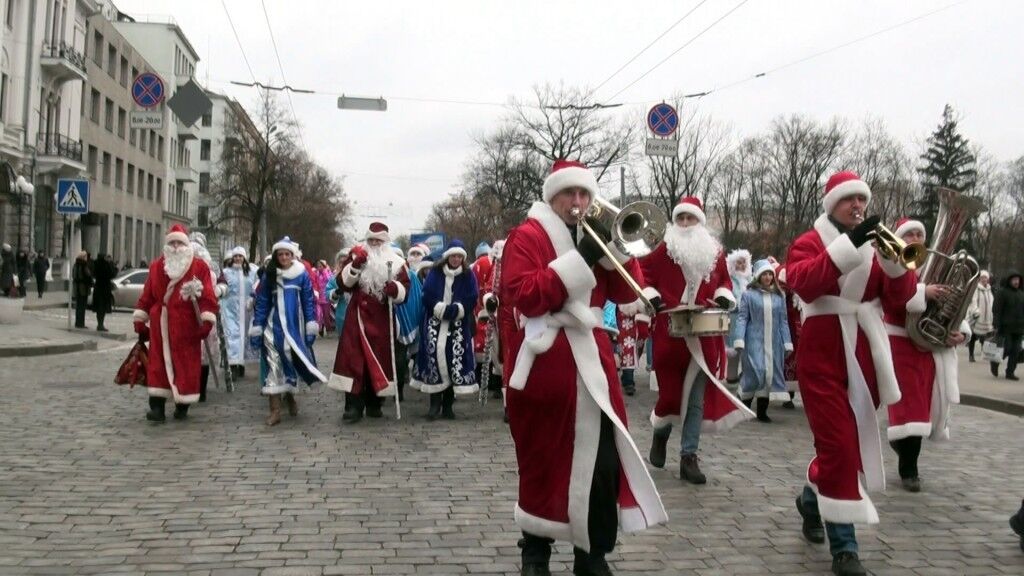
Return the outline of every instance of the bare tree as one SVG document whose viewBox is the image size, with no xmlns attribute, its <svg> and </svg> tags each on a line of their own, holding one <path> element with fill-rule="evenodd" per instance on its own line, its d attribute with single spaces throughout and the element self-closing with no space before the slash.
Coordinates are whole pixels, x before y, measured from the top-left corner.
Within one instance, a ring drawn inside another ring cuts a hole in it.
<svg viewBox="0 0 1024 576">
<path fill-rule="evenodd" d="M 345 193 L 341 182 L 303 152 L 297 152 L 290 157 L 291 161 L 281 166 L 278 178 L 279 187 L 269 197 L 267 217 L 268 233 L 272 239 L 287 235 L 301 244 L 304 258 L 309 260 L 324 259 L 330 262 L 345 240 L 341 232 L 352 213 L 351 205 Z"/>
<path fill-rule="evenodd" d="M 502 230 L 503 215 L 500 203 L 492 196 L 475 197 L 467 192 L 460 192 L 452 195 L 444 201 L 433 206 L 426 222 L 426 228 L 443 232 L 449 239 L 460 238 L 469 249 L 482 241 L 493 242 L 498 231 Z"/>
<path fill-rule="evenodd" d="M 911 211 L 918 198 L 918 188 L 915 183 L 913 162 L 903 146 L 889 133 L 883 121 L 878 118 L 868 118 L 863 124 L 844 151 L 838 167 L 855 171 L 869 186 L 872 192 L 871 212 L 880 215 L 883 223 L 891 225 L 901 217 L 912 215 Z"/>
</svg>

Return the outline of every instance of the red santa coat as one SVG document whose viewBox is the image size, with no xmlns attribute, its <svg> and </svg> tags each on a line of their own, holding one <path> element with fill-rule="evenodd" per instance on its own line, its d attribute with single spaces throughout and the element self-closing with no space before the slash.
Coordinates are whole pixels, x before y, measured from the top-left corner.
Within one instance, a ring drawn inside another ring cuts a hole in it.
<svg viewBox="0 0 1024 576">
<path fill-rule="evenodd" d="M 472 264 L 471 269 L 476 278 L 479 291 L 477 304 L 474 310 L 477 325 L 474 335 L 474 349 L 477 362 L 482 363 L 485 345 L 488 317 L 483 311 L 484 297 L 492 291 L 494 264 L 489 255 L 483 255 Z"/>
<path fill-rule="evenodd" d="M 653 427 L 660 428 L 681 423 L 682 415 L 686 413 L 689 391 L 699 373 L 703 372 L 711 385 L 705 389 L 702 431 L 713 432 L 728 430 L 740 422 L 755 417 L 754 413 L 729 391 L 721 381 L 725 376 L 726 361 L 724 336 L 692 337 L 679 338 L 668 335 L 668 317 L 660 316 L 654 319 L 652 352 L 653 360 L 652 387 L 657 387 L 658 399 L 650 417 Z M 709 301 L 723 296 L 735 305 L 732 284 L 724 256 L 719 254 L 710 275 L 693 290 L 680 265 L 673 261 L 663 241 L 653 252 L 641 261 L 645 280 L 649 286 L 644 290 L 648 298 L 659 297 L 668 309 L 682 304 L 707 306 Z"/>
<path fill-rule="evenodd" d="M 892 303 L 884 304 L 884 320 L 893 356 L 895 372 L 901 394 L 900 401 L 888 406 L 889 423 L 886 437 L 891 441 L 913 436 L 929 437 L 933 440 L 944 440 L 949 438 L 949 421 L 951 405 L 959 402 L 956 356 L 955 350 L 945 348 L 937 351 L 921 350 L 909 338 L 906 328 L 908 313 L 921 313 L 926 309 L 925 284 L 917 284 L 915 295 L 903 306 L 897 306 Z M 908 272 L 908 276 L 916 278 L 916 273 Z"/>
<path fill-rule="evenodd" d="M 339 342 L 333 371 L 328 381 L 328 388 L 347 393 L 360 394 L 367 371 L 377 396 L 393 396 L 397 394 L 397 382 L 392 367 L 392 334 L 397 334 L 398 327 L 395 318 L 389 316 L 388 297 L 379 298 L 361 288 L 359 283 L 360 271 L 353 269 L 350 262 L 346 262 L 338 276 L 337 282 L 340 289 L 351 294 Z M 394 262 L 392 269 L 392 278 L 398 285 L 398 294 L 393 304 L 404 302 L 409 286 L 408 270 L 405 260 L 388 249 L 384 254 Z"/>
<path fill-rule="evenodd" d="M 878 258 L 870 242 L 858 248 L 823 215 L 815 223 L 814 228 L 798 237 L 789 249 L 786 268 L 786 283 L 803 302 L 804 320 L 798 352 L 797 375 L 806 413 L 815 441 L 816 455 L 808 465 L 807 482 L 818 495 L 820 515 L 827 521 L 843 523 L 878 523 L 878 514 L 866 492 L 884 489 L 885 483 L 879 434 L 875 411 L 880 401 L 888 405 L 899 400 L 900 394 L 896 381 L 890 349 L 881 319 L 880 300 L 887 306 L 903 306 L 915 293 L 915 282 L 900 266 Z"/>
<path fill-rule="evenodd" d="M 193 282 L 200 283 L 202 292 L 197 299 L 202 321 L 215 324 L 219 309 L 211 272 L 207 264 L 197 257 L 193 257 L 191 264 L 179 278 L 171 279 L 164 269 L 164 256 L 150 264 L 148 277 L 133 314 L 134 320 L 149 323 L 151 341 L 147 374 L 148 395 L 172 399 L 177 404 L 191 404 L 199 400 L 199 386 L 202 358 L 202 327 L 196 316 L 191 300 L 183 296 L 182 287 Z"/>
<path fill-rule="evenodd" d="M 513 307 L 522 315 L 522 324 L 507 337 L 509 361 L 505 363 L 508 414 L 519 467 L 519 499 L 515 509 L 515 521 L 525 532 L 567 541 L 589 551 L 588 518 L 590 488 L 597 452 L 602 412 L 613 424 L 620 465 L 619 522 L 623 531 L 636 531 L 667 521 L 667 514 L 643 460 L 628 431 L 625 406 L 609 339 L 601 331 L 601 308 L 606 301 L 625 302 L 637 299 L 619 275 L 600 266 L 590 269 L 576 250 L 568 228 L 547 203 L 534 203 L 525 222 L 511 233 L 504 247 L 500 291 L 502 307 Z M 627 261 L 625 266 L 639 276 L 636 261 Z"/>
</svg>

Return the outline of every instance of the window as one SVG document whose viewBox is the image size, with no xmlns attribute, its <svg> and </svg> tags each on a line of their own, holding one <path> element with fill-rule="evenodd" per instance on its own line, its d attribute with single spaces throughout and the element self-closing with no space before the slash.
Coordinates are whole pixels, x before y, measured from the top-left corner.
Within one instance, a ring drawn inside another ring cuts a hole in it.
<svg viewBox="0 0 1024 576">
<path fill-rule="evenodd" d="M 111 180 L 110 175 L 111 177 L 112 162 L 110 153 L 104 152 L 103 155 L 102 178 L 103 184 L 109 185 Z"/>
<path fill-rule="evenodd" d="M 104 43 L 103 35 L 98 31 L 94 31 L 93 44 L 93 52 L 92 57 L 98 68 L 102 69 L 102 54 Z"/>
<path fill-rule="evenodd" d="M 144 285 L 148 277 L 148 269 L 143 271 L 139 271 L 132 274 L 125 279 L 125 284 L 140 285 Z"/>
<path fill-rule="evenodd" d="M 108 46 L 107 65 L 107 73 L 112 78 L 116 78 L 118 58 L 116 47 L 112 44 Z"/>
<path fill-rule="evenodd" d="M 126 183 L 126 192 L 129 194 L 133 194 L 135 189 L 134 185 L 135 179 L 135 166 L 130 163 L 127 164 Z"/>
<path fill-rule="evenodd" d="M 124 248 L 125 252 L 125 260 L 129 263 L 135 263 L 133 251 L 132 253 L 133 239 L 133 229 L 134 231 L 133 220 L 131 217 L 125 217 L 125 226 L 124 230 L 125 240 Z"/>
<path fill-rule="evenodd" d="M 108 131 L 113 132 L 114 128 L 114 105 L 113 101 L 106 97 L 104 106 L 105 116 L 105 127 Z"/>
<path fill-rule="evenodd" d="M 118 157 L 115 161 L 115 174 L 114 178 L 115 182 L 115 188 L 122 190 L 124 184 L 123 180 L 124 164 L 123 160 Z"/>
<path fill-rule="evenodd" d="M 152 200 L 154 197 L 154 178 L 152 174 L 147 174 L 147 199 Z"/>
<path fill-rule="evenodd" d="M 94 146 L 89 146 L 88 153 L 88 171 L 92 176 L 95 181 L 98 176 L 97 168 L 98 160 L 98 149 Z"/>
<path fill-rule="evenodd" d="M 205 139 L 201 141 L 200 156 L 200 160 L 206 161 L 210 160 L 211 144 L 211 140 Z"/>
<path fill-rule="evenodd" d="M 158 136 L 157 139 L 158 148 L 158 152 L 157 156 L 159 160 L 164 161 L 164 140 L 163 136 Z"/>
<path fill-rule="evenodd" d="M 141 198 L 145 195 L 145 173 L 143 169 L 139 167 L 137 174 L 137 184 L 136 182 L 138 196 Z"/>
<path fill-rule="evenodd" d="M 123 88 L 129 88 L 129 84 L 132 80 L 128 76 L 129 68 L 129 64 L 127 59 L 122 56 L 120 62 L 120 82 Z"/>
<path fill-rule="evenodd" d="M 162 194 L 161 192 L 163 184 L 163 180 L 160 178 L 156 178 L 156 187 L 155 185 L 156 193 L 156 200 L 161 202 Z"/>
<path fill-rule="evenodd" d="M 150 150 L 149 151 L 151 157 L 156 157 L 157 148 L 156 143 L 156 132 L 152 130 L 149 133 L 150 142 L 149 143 Z"/>
<path fill-rule="evenodd" d="M 93 122 L 97 124 L 99 123 L 100 115 L 100 106 L 101 98 L 100 94 L 96 89 L 92 89 L 91 94 L 91 106 L 90 117 Z"/>
<path fill-rule="evenodd" d="M 145 226 L 146 227 L 145 240 L 146 247 L 145 248 L 145 252 L 147 255 L 151 255 L 155 252 L 154 248 L 153 231 L 153 223 L 147 222 Z"/>
<path fill-rule="evenodd" d="M 7 102 L 9 91 L 9 76 L 5 73 L 0 75 L 0 121 L 7 122 L 7 116 L 6 112 L 7 108 Z M 13 0 L 8 0 L 9 3 L 13 3 Z"/>
<path fill-rule="evenodd" d="M 162 206 L 162 192 L 161 188 L 157 188 L 156 191 L 156 196 L 155 200 L 156 202 L 161 204 Z"/>
<path fill-rule="evenodd" d="M 113 219 L 113 227 L 112 256 L 115 262 L 120 262 L 121 256 L 121 221 L 122 217 L 118 214 L 114 214 Z"/>
<path fill-rule="evenodd" d="M 147 131 L 140 130 L 140 134 L 139 149 L 143 152 L 147 152 L 147 144 L 148 138 Z"/>
<path fill-rule="evenodd" d="M 204 228 L 209 226 L 209 207 L 205 206 L 199 206 L 197 210 L 197 227 Z"/>
<path fill-rule="evenodd" d="M 199 174 L 199 194 L 204 195 L 209 194 L 210 190 L 210 172 L 203 172 Z"/>
<path fill-rule="evenodd" d="M 136 144 L 137 140 L 137 129 L 131 128 L 129 130 L 129 144 L 134 146 Z"/>
<path fill-rule="evenodd" d="M 125 137 L 126 126 L 127 122 L 126 112 L 123 108 L 119 108 L 118 113 L 118 127 L 117 132 L 119 137 L 123 140 Z"/>
<path fill-rule="evenodd" d="M 136 219 L 136 234 L 135 241 L 136 253 L 140 259 L 145 257 L 145 254 L 143 252 L 143 221 L 140 219 Z"/>
<path fill-rule="evenodd" d="M 203 127 L 208 127 L 212 126 L 212 111 L 206 113 L 202 115 L 202 119 L 201 121 Z"/>
</svg>

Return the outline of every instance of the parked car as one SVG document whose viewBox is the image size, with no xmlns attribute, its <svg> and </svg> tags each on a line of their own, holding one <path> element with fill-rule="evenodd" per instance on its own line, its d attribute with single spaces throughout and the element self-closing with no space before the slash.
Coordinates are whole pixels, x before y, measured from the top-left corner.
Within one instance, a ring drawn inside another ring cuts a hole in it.
<svg viewBox="0 0 1024 576">
<path fill-rule="evenodd" d="M 134 269 L 123 272 L 112 281 L 114 285 L 113 296 L 113 308 L 134 308 L 141 294 L 146 281 L 148 277 L 148 269 Z M 90 293 L 88 304 L 91 309 L 92 303 L 92 294 Z"/>
</svg>

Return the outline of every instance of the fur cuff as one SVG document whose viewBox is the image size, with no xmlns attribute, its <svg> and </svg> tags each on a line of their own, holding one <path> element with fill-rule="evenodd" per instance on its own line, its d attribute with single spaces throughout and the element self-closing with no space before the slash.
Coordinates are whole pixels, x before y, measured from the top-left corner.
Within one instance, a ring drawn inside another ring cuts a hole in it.
<svg viewBox="0 0 1024 576">
<path fill-rule="evenodd" d="M 319 324 L 315 321 L 307 321 L 305 328 L 306 335 L 317 334 L 319 330 Z"/>
<path fill-rule="evenodd" d="M 899 264 L 882 257 L 876 253 L 876 259 L 882 269 L 888 277 L 893 279 L 902 277 L 906 272 L 907 270 Z"/>
<path fill-rule="evenodd" d="M 463 307 L 461 303 L 455 303 L 455 307 L 456 306 L 458 311 L 456 316 L 456 320 L 460 320 L 465 316 L 465 312 Z"/>
<path fill-rule="evenodd" d="M 225 284 L 215 284 L 215 296 L 218 298 L 222 298 L 228 291 L 228 286 Z"/>
<path fill-rule="evenodd" d="M 250 327 L 248 333 L 249 337 L 257 337 L 262 335 L 263 331 L 263 326 L 254 325 Z"/>
<path fill-rule="evenodd" d="M 906 303 L 906 309 L 908 313 L 923 313 L 926 309 L 927 306 L 925 294 L 926 285 L 922 283 L 918 283 L 914 296 Z"/>
<path fill-rule="evenodd" d="M 745 341 L 742 339 L 736 339 L 734 342 L 732 347 L 735 349 L 741 349 L 745 348 Z"/>
<path fill-rule="evenodd" d="M 570 250 L 547 265 L 556 273 L 566 289 L 569 300 L 583 300 L 596 285 L 596 279 L 592 271 L 578 251 Z"/>
<path fill-rule="evenodd" d="M 393 299 L 394 303 L 399 304 L 405 301 L 407 293 L 405 286 L 400 282 L 396 280 L 392 280 L 395 282 L 397 289 L 397 296 Z"/>
<path fill-rule="evenodd" d="M 642 300 L 638 298 L 634 301 L 626 304 L 620 304 L 619 309 L 625 316 L 636 316 L 645 311 L 646 307 Z"/>
<path fill-rule="evenodd" d="M 648 286 L 642 289 L 642 294 L 649 300 L 656 298 L 661 298 L 661 294 L 657 289 L 652 286 Z"/>
<path fill-rule="evenodd" d="M 858 249 L 852 242 L 846 234 L 841 234 L 827 246 L 826 251 L 829 255 L 832 261 L 840 271 L 844 275 L 850 272 L 862 263 L 862 257 Z"/>
<path fill-rule="evenodd" d="M 634 320 L 638 322 L 642 322 L 648 324 L 652 323 L 651 322 L 651 317 L 645 314 L 637 314 L 634 316 Z"/>
<path fill-rule="evenodd" d="M 732 303 L 728 309 L 730 312 L 736 308 L 736 303 L 735 296 L 731 290 L 723 286 L 716 289 L 713 295 L 713 299 L 716 299 L 720 297 L 724 297 Z"/>
<path fill-rule="evenodd" d="M 792 352 L 794 351 L 794 347 L 792 343 L 788 342 L 784 344 L 784 350 L 788 352 Z"/>
<path fill-rule="evenodd" d="M 360 275 L 360 271 L 353 268 L 351 264 L 347 264 L 341 273 L 342 282 L 345 286 L 351 288 L 357 283 Z"/>
<path fill-rule="evenodd" d="M 433 308 L 433 316 L 437 319 L 442 319 L 443 315 L 446 305 L 442 302 L 438 302 Z"/>
<path fill-rule="evenodd" d="M 201 321 L 210 323 L 216 326 L 217 322 L 217 315 L 212 312 L 202 312 L 200 316 Z"/>
<path fill-rule="evenodd" d="M 135 309 L 133 312 L 133 321 L 137 321 L 145 323 L 149 322 L 150 318 L 148 313 L 141 309 Z"/>
</svg>

